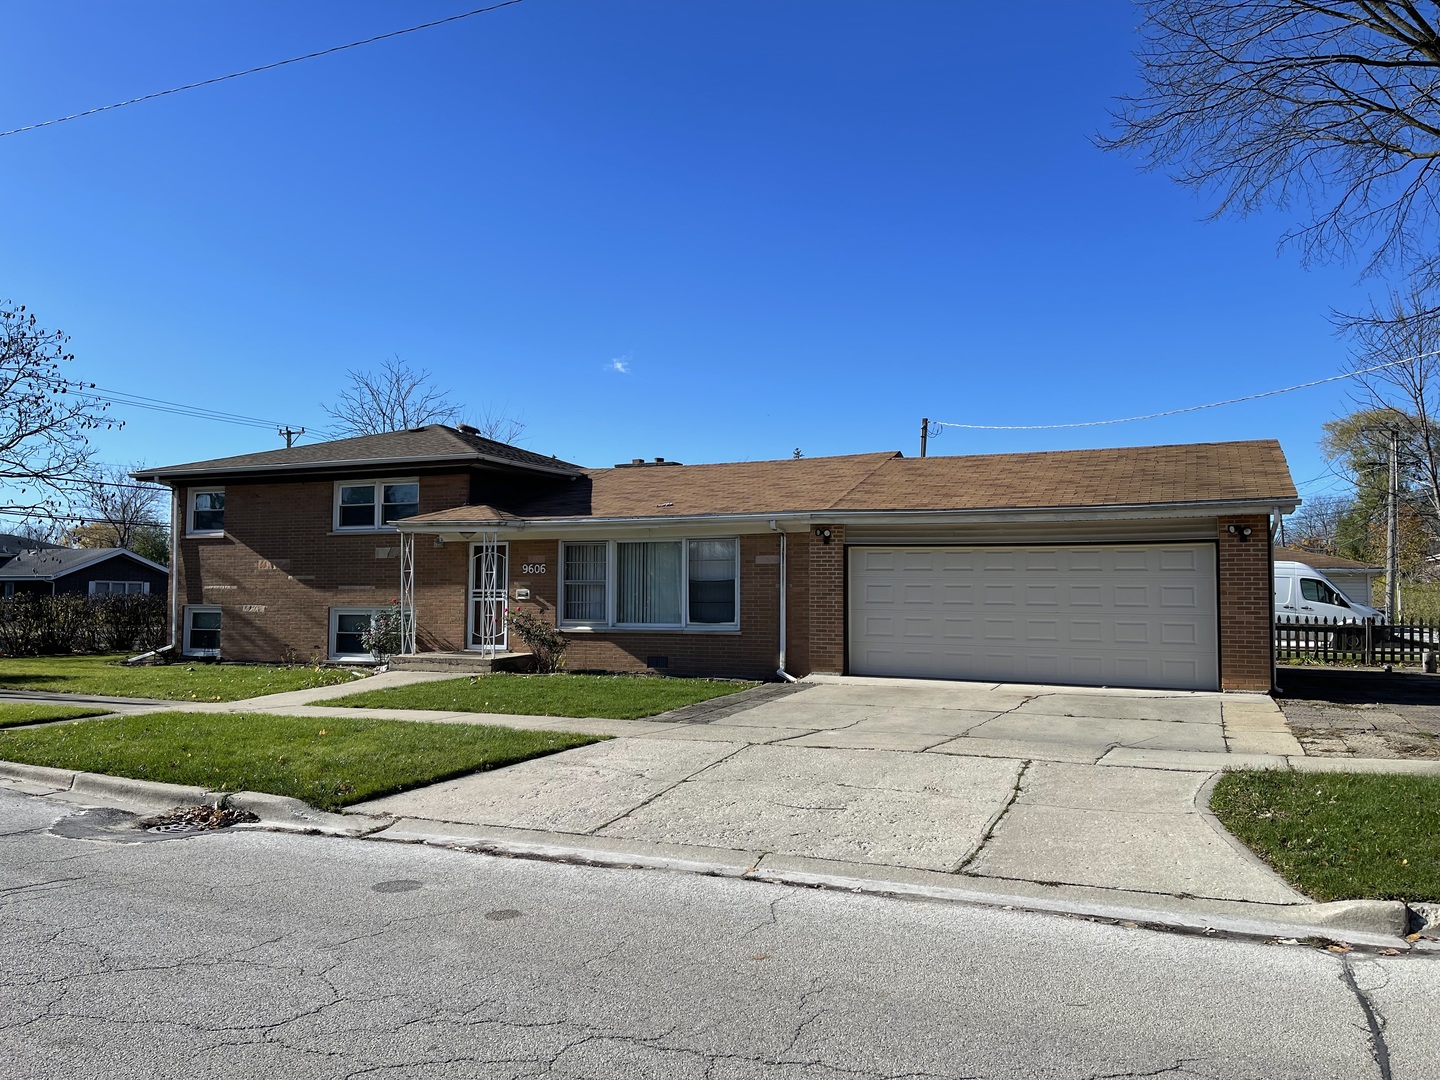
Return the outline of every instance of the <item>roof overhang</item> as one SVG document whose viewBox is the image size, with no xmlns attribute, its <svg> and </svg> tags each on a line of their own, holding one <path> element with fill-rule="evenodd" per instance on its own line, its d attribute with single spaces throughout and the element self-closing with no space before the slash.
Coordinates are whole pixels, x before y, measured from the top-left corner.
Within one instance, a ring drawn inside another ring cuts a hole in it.
<svg viewBox="0 0 1440 1080">
<path fill-rule="evenodd" d="M 1053 522 L 1083 522 L 1258 515 L 1283 515 L 1294 511 L 1299 499 L 1287 496 L 1279 499 L 1132 505 L 1128 506 L 926 510 L 853 510 L 631 517 L 588 517 L 513 519 L 478 518 L 431 521 L 409 519 L 395 523 L 400 532 L 436 536 L 446 540 L 461 540 L 480 532 L 558 537 L 599 532 L 711 530 L 722 528 L 745 532 L 803 531 L 814 524 L 919 526 Z"/>
</svg>

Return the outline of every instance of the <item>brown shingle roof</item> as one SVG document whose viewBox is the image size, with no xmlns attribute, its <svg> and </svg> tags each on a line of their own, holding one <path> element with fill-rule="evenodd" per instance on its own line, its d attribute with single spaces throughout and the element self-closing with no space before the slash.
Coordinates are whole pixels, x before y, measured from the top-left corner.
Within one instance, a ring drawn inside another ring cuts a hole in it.
<svg viewBox="0 0 1440 1080">
<path fill-rule="evenodd" d="M 261 472 L 299 472 L 343 465 L 388 462 L 418 463 L 437 460 L 470 460 L 550 472 L 580 472 L 580 467 L 553 457 L 547 457 L 444 425 L 434 424 L 425 427 L 302 445 L 289 448 L 142 470 L 137 477 L 163 480 L 190 476 Z"/>
<path fill-rule="evenodd" d="M 1096 450 L 908 459 L 896 452 L 821 458 L 689 466 L 587 470 L 582 477 L 506 504 L 506 519 L 651 518 L 829 512 L 1068 509 L 1243 502 L 1295 503 L 1297 495 L 1278 441 L 1260 441 Z M 417 523 L 452 523 L 501 519 L 491 507 L 461 507 L 412 519 Z"/>
<path fill-rule="evenodd" d="M 1280 445 L 1272 439 L 1259 441 L 896 460 L 836 504 L 835 509 L 876 510 L 1021 509 L 1135 506 L 1186 503 L 1295 500 L 1296 492 Z"/>
</svg>

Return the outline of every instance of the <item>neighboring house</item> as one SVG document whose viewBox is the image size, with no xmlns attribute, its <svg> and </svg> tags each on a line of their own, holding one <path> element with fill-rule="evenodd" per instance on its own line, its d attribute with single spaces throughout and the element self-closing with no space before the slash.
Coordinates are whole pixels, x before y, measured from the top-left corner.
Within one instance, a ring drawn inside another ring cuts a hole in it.
<svg viewBox="0 0 1440 1080">
<path fill-rule="evenodd" d="M 569 668 L 764 678 L 818 672 L 1145 687 L 1269 690 L 1272 668 L 1270 527 L 1299 503 L 1282 451 L 1274 440 L 1123 449 L 909 459 L 896 452 L 693 466 L 636 460 L 610 469 L 587 469 L 480 438 L 471 428 L 431 427 L 148 470 L 135 475 L 174 489 L 173 621 L 182 650 L 236 660 L 365 659 L 358 637 L 375 611 L 398 600 L 408 621 L 406 653 L 454 653 L 505 648 L 504 610 L 523 609 L 559 626 L 570 639 Z"/>
<path fill-rule="evenodd" d="M 28 551 L 51 550 L 60 548 L 62 546 L 51 543 L 13 534 L 6 534 L 0 533 L 0 567 L 22 553 Z"/>
<path fill-rule="evenodd" d="M 166 568 L 121 548 L 74 549 L 52 546 L 40 549 L 23 551 L 0 566 L 0 588 L 5 596 L 20 594 L 55 594 L 82 593 L 91 595 L 166 594 L 169 574 Z"/>
<path fill-rule="evenodd" d="M 1373 585 L 1375 580 L 1384 574 L 1383 568 L 1370 566 L 1358 561 L 1297 548 L 1277 547 L 1274 554 L 1275 562 L 1285 561 L 1301 563 L 1320 571 L 1352 601 L 1367 605 L 1373 605 Z"/>
</svg>

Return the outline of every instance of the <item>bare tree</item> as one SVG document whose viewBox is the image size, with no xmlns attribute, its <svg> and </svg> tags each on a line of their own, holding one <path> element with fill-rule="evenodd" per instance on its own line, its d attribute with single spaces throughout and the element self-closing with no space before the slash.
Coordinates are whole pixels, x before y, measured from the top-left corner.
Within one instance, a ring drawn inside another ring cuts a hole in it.
<svg viewBox="0 0 1440 1080">
<path fill-rule="evenodd" d="M 342 436 L 368 435 L 420 427 L 432 423 L 455 424 L 464 420 L 461 408 L 450 400 L 448 393 L 433 386 L 431 373 L 424 369 L 414 369 L 397 355 L 385 361 L 379 371 L 349 371 L 350 386 L 340 396 L 334 406 L 321 406 L 336 421 L 335 432 Z M 483 436 L 507 443 L 512 442 L 525 430 L 522 422 L 487 411 L 478 422 L 471 422 Z"/>
<path fill-rule="evenodd" d="M 1352 507 L 1354 500 L 1343 496 L 1324 495 L 1307 498 L 1297 512 L 1284 521 L 1285 537 L 1288 546 L 1334 555 L 1338 553 L 1339 533 L 1342 520 Z"/>
<path fill-rule="evenodd" d="M 44 330 L 24 306 L 0 301 L 0 511 L 43 511 L 54 506 L 61 487 L 85 474 L 90 465 L 92 453 L 86 432 L 120 427 L 121 423 L 108 417 L 108 405 L 91 394 L 95 385 L 68 379 L 61 374 L 62 365 L 74 359 L 64 348 L 69 339 L 63 332 Z"/>
<path fill-rule="evenodd" d="M 1144 91 L 1122 99 L 1114 136 L 1097 140 L 1103 148 L 1136 152 L 1148 167 L 1168 170 L 1174 179 L 1215 199 L 1214 215 L 1250 212 L 1267 205 L 1303 210 L 1306 219 L 1284 240 L 1298 244 L 1307 262 L 1360 256 L 1370 272 L 1392 267 L 1427 292 L 1440 283 L 1440 260 L 1435 203 L 1440 191 L 1440 44 L 1435 3 L 1405 0 L 1139 0 L 1145 17 L 1138 51 Z"/>
<path fill-rule="evenodd" d="M 81 524 L 72 531 L 72 542 L 81 547 L 119 547 L 137 551 L 137 544 L 153 550 L 156 529 L 163 531 L 162 508 L 167 492 L 166 488 L 133 480 L 130 473 L 144 470 L 144 465 L 138 463 L 130 469 L 105 465 L 94 466 L 88 475 L 71 488 L 71 513 Z"/>
</svg>

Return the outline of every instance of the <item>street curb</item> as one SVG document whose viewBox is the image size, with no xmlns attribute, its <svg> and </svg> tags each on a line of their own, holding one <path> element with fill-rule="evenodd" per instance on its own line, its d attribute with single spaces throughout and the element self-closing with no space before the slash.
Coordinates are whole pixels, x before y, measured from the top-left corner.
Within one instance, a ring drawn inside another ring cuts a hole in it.
<svg viewBox="0 0 1440 1080">
<path fill-rule="evenodd" d="M 697 848 L 662 855 L 663 845 L 608 846 L 576 834 L 552 834 L 554 839 L 517 840 L 498 830 L 471 827 L 469 834 L 437 821 L 433 829 L 412 818 L 396 829 L 398 819 L 364 814 L 334 814 L 320 811 L 297 799 L 256 792 L 226 792 L 0 761 L 0 777 L 50 787 L 55 794 L 33 797 L 110 799 L 160 810 L 182 805 L 221 805 L 257 814 L 259 822 L 234 825 L 232 829 L 296 832 L 337 837 L 428 845 L 495 855 L 620 868 L 656 869 L 885 897 L 953 903 L 1088 918 L 1176 931 L 1265 940 L 1322 938 L 1368 947 L 1431 951 L 1430 945 L 1405 940 L 1412 910 L 1401 901 L 1341 901 L 1327 904 L 1253 905 L 1254 917 L 1223 913 L 1198 913 L 1121 903 L 1109 904 L 1070 895 L 1068 886 L 1048 886 L 1051 896 L 1037 897 L 971 885 L 935 885 L 886 879 L 884 872 L 901 868 L 874 867 L 875 877 L 863 876 L 850 864 L 835 862 L 833 871 L 768 868 L 753 863 L 753 853 Z M 808 859 L 808 865 L 823 867 L 828 860 Z"/>
<path fill-rule="evenodd" d="M 474 828 L 467 834 L 437 822 L 433 831 L 408 818 L 402 828 L 374 831 L 363 839 L 426 845 L 506 857 L 516 857 L 617 868 L 665 870 L 773 884 L 819 888 L 880 897 L 945 902 L 1083 918 L 1183 932 L 1271 941 L 1279 939 L 1339 941 L 1351 945 L 1407 951 L 1420 947 L 1404 938 L 1410 917 L 1408 906 L 1398 901 L 1345 901 L 1328 904 L 1303 903 L 1290 906 L 1232 904 L 1257 909 L 1252 917 L 1221 913 L 1179 912 L 1124 903 L 1108 904 L 1066 895 L 1068 886 L 1049 886 L 1053 899 L 957 884 L 942 886 L 858 876 L 851 865 L 836 863 L 834 872 L 781 869 L 742 865 L 749 859 L 723 856 L 745 854 L 714 851 L 714 858 L 674 854 L 656 855 L 587 843 L 583 836 L 557 834 L 553 842 L 508 839 L 497 830 Z M 888 868 L 875 866 L 880 875 Z"/>
</svg>

